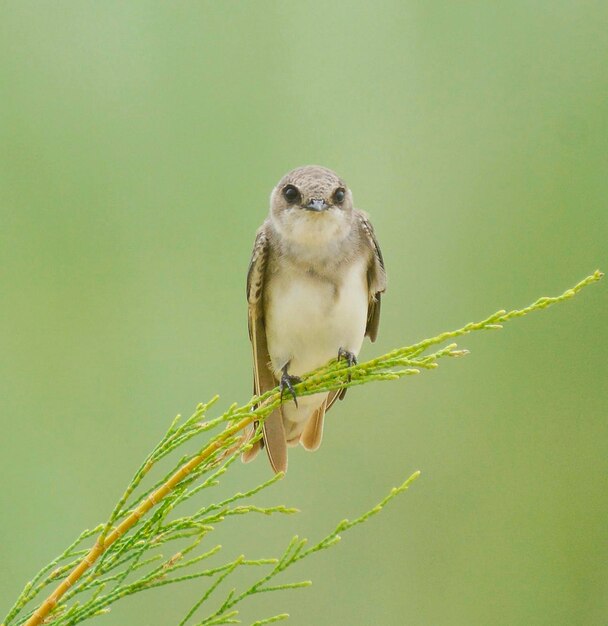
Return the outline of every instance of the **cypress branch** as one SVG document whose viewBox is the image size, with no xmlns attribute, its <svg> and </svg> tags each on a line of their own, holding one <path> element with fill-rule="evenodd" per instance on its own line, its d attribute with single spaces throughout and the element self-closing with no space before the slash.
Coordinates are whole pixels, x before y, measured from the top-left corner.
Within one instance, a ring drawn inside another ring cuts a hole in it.
<svg viewBox="0 0 608 626">
<path fill-rule="evenodd" d="M 210 582 L 202 595 L 185 615 L 180 624 L 186 626 L 202 608 L 208 606 L 215 591 L 238 568 L 263 568 L 259 579 L 242 591 L 231 590 L 215 610 L 209 607 L 207 616 L 193 626 L 239 623 L 237 606 L 251 595 L 309 586 L 310 581 L 274 583 L 274 578 L 302 559 L 336 544 L 344 532 L 376 515 L 393 499 L 408 488 L 420 473 L 416 472 L 373 507 L 352 521 L 343 520 L 325 537 L 309 548 L 306 539 L 293 538 L 279 558 L 246 559 L 244 554 L 220 566 L 196 569 L 223 549 L 217 545 L 196 556 L 191 556 L 217 524 L 232 516 L 292 514 L 298 510 L 284 506 L 262 507 L 245 502 L 281 478 L 279 474 L 250 490 L 236 493 L 217 502 L 204 505 L 193 514 L 170 519 L 170 515 L 181 504 L 218 485 L 222 477 L 252 442 L 245 439 L 241 431 L 255 421 L 262 422 L 281 402 L 280 390 L 276 388 L 240 406 L 232 405 L 220 416 L 207 421 L 207 414 L 219 397 L 198 406 L 191 417 L 182 422 L 176 417 L 163 437 L 137 470 L 106 522 L 84 532 L 55 559 L 41 569 L 26 585 L 0 626 L 36 626 L 43 623 L 53 626 L 70 626 L 107 612 L 113 603 L 131 594 L 188 580 L 208 578 Z M 499 329 L 507 322 L 572 298 L 585 287 L 599 281 L 603 274 L 598 270 L 557 297 L 543 297 L 523 309 L 497 312 L 484 319 L 349 367 L 335 360 L 305 375 L 295 387 L 297 395 L 307 395 L 379 381 L 394 380 L 436 368 L 444 357 L 462 357 L 469 353 L 451 343 L 432 352 L 428 349 L 474 331 Z M 196 453 L 183 455 L 164 477 L 145 489 L 138 489 L 154 466 L 195 437 L 214 432 Z M 167 558 L 159 550 L 184 539 L 187 545 Z M 281 613 L 254 623 L 259 625 L 277 622 L 287 618 L 287 614 Z M 62 581 L 42 602 L 38 600 L 42 592 L 58 581 Z M 80 546 L 94 535 L 98 538 L 89 550 Z M 259 427 L 255 437 L 262 436 Z"/>
</svg>

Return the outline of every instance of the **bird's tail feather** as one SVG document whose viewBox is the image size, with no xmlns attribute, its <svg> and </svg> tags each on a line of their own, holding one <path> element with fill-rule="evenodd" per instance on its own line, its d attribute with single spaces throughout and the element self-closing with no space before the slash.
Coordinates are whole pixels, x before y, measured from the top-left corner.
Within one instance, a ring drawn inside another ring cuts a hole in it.
<svg viewBox="0 0 608 626">
<path fill-rule="evenodd" d="M 314 451 L 318 449 L 321 443 L 323 434 L 324 418 L 326 410 L 326 400 L 324 400 L 320 406 L 313 412 L 307 421 L 300 438 L 301 445 L 308 451 Z"/>
</svg>

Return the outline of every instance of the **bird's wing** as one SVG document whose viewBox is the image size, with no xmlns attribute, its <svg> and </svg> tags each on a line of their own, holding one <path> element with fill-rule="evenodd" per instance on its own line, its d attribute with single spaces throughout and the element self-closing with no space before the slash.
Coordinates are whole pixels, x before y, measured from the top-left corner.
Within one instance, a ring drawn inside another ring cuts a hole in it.
<svg viewBox="0 0 608 626">
<path fill-rule="evenodd" d="M 386 289 L 387 279 L 382 254 L 371 223 L 364 214 L 360 212 L 359 216 L 361 231 L 364 242 L 372 252 L 367 273 L 368 285 L 368 311 L 365 335 L 370 337 L 372 343 L 376 340 L 379 326 L 381 303 L 381 295 Z"/>
<path fill-rule="evenodd" d="M 247 282 L 248 316 L 249 334 L 252 345 L 253 356 L 254 394 L 260 395 L 275 387 L 277 383 L 270 368 L 270 356 L 268 351 L 264 319 L 263 303 L 265 280 L 269 254 L 269 243 L 266 223 L 258 230 L 248 271 Z M 262 445 L 265 445 L 272 468 L 275 472 L 286 471 L 287 465 L 287 450 L 281 410 L 280 406 L 266 418 L 263 424 L 263 443 L 259 442 L 250 450 L 243 455 L 243 461 L 249 461 L 256 455 Z"/>
</svg>

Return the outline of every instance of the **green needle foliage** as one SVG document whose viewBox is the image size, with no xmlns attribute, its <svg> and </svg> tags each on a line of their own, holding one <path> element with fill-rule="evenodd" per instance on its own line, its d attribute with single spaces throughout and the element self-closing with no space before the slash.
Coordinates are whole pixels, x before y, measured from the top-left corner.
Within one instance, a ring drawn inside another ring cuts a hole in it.
<svg viewBox="0 0 608 626">
<path fill-rule="evenodd" d="M 239 623 L 239 606 L 252 595 L 309 586 L 311 581 L 281 582 L 276 578 L 296 563 L 337 543 L 344 532 L 376 515 L 395 497 L 406 490 L 420 474 L 415 473 L 372 508 L 352 521 L 344 520 L 318 542 L 310 545 L 306 539 L 292 538 L 280 557 L 249 559 L 242 555 L 219 565 L 209 565 L 223 548 L 210 543 L 210 533 L 225 520 L 236 516 L 290 514 L 298 510 L 281 505 L 262 508 L 252 502 L 255 496 L 281 478 L 280 474 L 247 491 L 234 493 L 216 502 L 210 501 L 206 491 L 219 485 L 221 479 L 251 442 L 243 437 L 242 428 L 249 423 L 262 421 L 282 401 L 277 388 L 240 406 L 233 405 L 220 416 L 208 420 L 207 415 L 218 399 L 199 405 L 191 417 L 182 422 L 176 417 L 163 437 L 138 469 L 106 522 L 84 532 L 56 558 L 42 569 L 28 582 L 5 618 L 2 626 L 41 623 L 34 613 L 46 595 L 91 553 L 90 540 L 96 536 L 96 545 L 105 547 L 49 609 L 42 622 L 55 626 L 73 625 L 108 612 L 114 602 L 136 593 L 195 579 L 204 580 L 202 596 L 185 612 L 179 626 L 205 626 Z M 522 310 L 499 311 L 485 319 L 393 351 L 366 362 L 347 367 L 342 362 L 334 361 L 306 375 L 295 388 L 299 396 L 379 381 L 393 380 L 436 368 L 440 359 L 464 356 L 468 352 L 447 341 L 474 331 L 499 329 L 506 322 L 571 298 L 583 288 L 599 280 L 603 275 L 597 271 L 558 297 L 544 297 Z M 219 601 L 215 601 L 220 585 L 238 569 L 256 570 L 255 581 L 240 590 L 233 588 Z M 156 501 L 157 490 L 177 474 L 180 480 Z M 151 481 L 150 472 L 162 461 L 171 468 L 162 472 L 159 479 Z M 289 615 L 283 613 L 255 622 L 254 626 L 282 621 Z M 183 504 L 194 499 L 203 504 L 192 513 L 183 513 Z M 201 440 L 195 452 L 178 454 L 190 440 Z M 134 520 L 108 544 L 109 537 L 130 519 Z M 142 508 L 149 502 L 154 505 L 146 517 Z M 262 436 L 259 426 L 254 439 Z M 428 349 L 443 345 L 433 352 Z"/>
</svg>

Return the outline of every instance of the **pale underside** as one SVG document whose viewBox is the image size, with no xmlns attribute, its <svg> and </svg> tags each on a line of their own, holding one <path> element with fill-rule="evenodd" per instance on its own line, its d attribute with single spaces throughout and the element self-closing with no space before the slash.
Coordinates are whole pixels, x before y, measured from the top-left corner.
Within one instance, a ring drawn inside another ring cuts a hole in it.
<svg viewBox="0 0 608 626">
<path fill-rule="evenodd" d="M 340 348 L 358 356 L 365 333 L 368 305 L 367 270 L 366 259 L 358 259 L 346 268 L 336 284 L 317 276 L 298 271 L 289 266 L 278 271 L 270 282 L 264 296 L 265 326 L 269 353 L 276 380 L 280 379 L 282 367 L 286 366 L 291 375 L 301 375 L 326 363 L 337 356 Z M 326 400 L 327 394 L 300 397 L 297 408 L 294 402 L 283 404 L 283 417 L 286 439 L 289 444 L 297 444 L 306 423 L 318 407 Z"/>
</svg>

